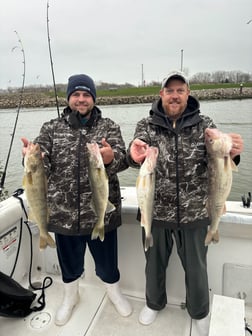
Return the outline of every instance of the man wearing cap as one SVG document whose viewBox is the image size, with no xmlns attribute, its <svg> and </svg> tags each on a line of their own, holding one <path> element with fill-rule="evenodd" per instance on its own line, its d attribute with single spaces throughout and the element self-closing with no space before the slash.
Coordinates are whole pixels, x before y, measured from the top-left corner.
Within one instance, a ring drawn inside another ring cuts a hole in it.
<svg viewBox="0 0 252 336">
<path fill-rule="evenodd" d="M 177 247 L 177 252 L 185 271 L 186 305 L 187 310 L 192 319 L 193 332 L 192 336 L 208 336 L 209 320 L 209 294 L 207 270 L 207 248 L 204 243 L 208 228 L 209 220 L 205 207 L 208 186 L 206 149 L 204 143 L 204 130 L 209 127 L 216 127 L 209 117 L 200 114 L 199 103 L 190 93 L 189 83 L 184 73 L 177 71 L 172 71 L 162 82 L 159 100 L 153 103 L 149 116 L 139 121 L 135 129 L 134 140 L 129 144 L 128 155 L 128 162 L 131 167 L 139 168 L 146 156 L 146 150 L 150 145 L 159 148 L 159 153 L 156 167 L 155 190 L 152 227 L 153 245 L 145 252 L 146 264 L 145 268 L 146 280 L 146 304 L 139 316 L 139 321 L 145 325 L 149 325 L 156 319 L 158 312 L 167 305 L 166 286 L 166 270 L 175 240 Z M 239 161 L 239 155 L 243 148 L 243 142 L 239 134 L 231 134 L 239 150 L 233 148 L 231 153 L 237 164 Z M 145 233 L 143 229 L 143 243 L 145 240 Z"/>
<path fill-rule="evenodd" d="M 41 149 L 44 153 L 44 163 L 48 178 L 48 203 L 50 207 L 50 216 L 47 230 L 55 233 L 58 257 L 62 275 L 64 293 L 63 300 L 56 314 L 55 322 L 58 326 L 66 324 L 79 300 L 79 280 L 84 271 L 84 257 L 87 244 L 94 260 L 96 274 L 104 283 L 109 298 L 121 316 L 129 316 L 132 311 L 130 304 L 120 291 L 119 283 L 120 275 L 118 268 L 117 239 L 117 227 L 121 225 L 121 200 L 120 187 L 117 173 L 128 168 L 125 145 L 119 126 L 109 118 L 103 118 L 101 111 L 95 104 L 96 98 L 96 89 L 92 78 L 84 74 L 70 76 L 68 83 L 67 90 L 68 105 L 64 110 L 61 117 L 45 123 L 42 127 L 39 136 L 33 141 L 40 144 Z M 96 141 L 99 145 L 109 182 L 109 200 L 115 206 L 115 210 L 105 215 L 105 236 L 103 242 L 99 238 L 91 240 L 91 234 L 97 219 L 91 205 L 92 193 L 88 173 L 89 159 L 88 150 L 86 144 Z M 23 154 L 25 155 L 28 140 L 24 138 Z"/>
</svg>

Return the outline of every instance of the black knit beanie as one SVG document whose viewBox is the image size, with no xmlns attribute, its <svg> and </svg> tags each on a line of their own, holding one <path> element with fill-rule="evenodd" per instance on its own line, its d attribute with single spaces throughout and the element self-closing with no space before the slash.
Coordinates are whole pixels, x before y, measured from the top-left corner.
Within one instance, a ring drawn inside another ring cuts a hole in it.
<svg viewBox="0 0 252 336">
<path fill-rule="evenodd" d="M 69 100 L 70 95 L 74 92 L 78 90 L 85 91 L 89 93 L 90 93 L 93 98 L 94 102 L 95 102 L 96 98 L 96 90 L 94 82 L 88 75 L 82 74 L 77 74 L 79 75 L 74 75 L 70 76 L 68 80 L 67 93 L 67 100 Z"/>
</svg>

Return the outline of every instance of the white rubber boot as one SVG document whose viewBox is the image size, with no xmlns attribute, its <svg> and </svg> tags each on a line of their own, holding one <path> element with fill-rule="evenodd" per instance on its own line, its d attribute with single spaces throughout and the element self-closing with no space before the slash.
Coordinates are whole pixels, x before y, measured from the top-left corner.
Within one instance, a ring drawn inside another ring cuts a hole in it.
<svg viewBox="0 0 252 336">
<path fill-rule="evenodd" d="M 132 308 L 129 302 L 128 301 L 121 292 L 119 285 L 119 282 L 117 282 L 112 284 L 106 283 L 105 284 L 108 296 L 110 300 L 114 305 L 116 309 L 121 316 L 125 317 L 129 316 L 132 312 Z"/>
<path fill-rule="evenodd" d="M 146 304 L 143 309 L 141 311 L 139 315 L 139 322 L 144 325 L 148 325 L 152 324 L 155 320 L 157 316 L 158 312 L 159 311 L 149 308 Z"/>
<path fill-rule="evenodd" d="M 55 319 L 55 324 L 61 326 L 66 324 L 69 320 L 72 314 L 72 312 L 79 300 L 79 279 L 69 283 L 64 283 L 64 295 L 63 300 L 56 314 Z"/>
<path fill-rule="evenodd" d="M 205 318 L 197 320 L 196 319 L 192 319 L 192 327 L 191 336 L 208 336 L 209 332 L 210 319 L 210 315 L 207 315 Z"/>
</svg>

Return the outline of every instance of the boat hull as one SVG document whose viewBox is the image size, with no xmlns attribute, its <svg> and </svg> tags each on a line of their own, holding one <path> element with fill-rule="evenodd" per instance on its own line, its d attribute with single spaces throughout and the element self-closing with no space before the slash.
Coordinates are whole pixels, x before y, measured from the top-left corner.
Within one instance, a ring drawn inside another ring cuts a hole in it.
<svg viewBox="0 0 252 336">
<path fill-rule="evenodd" d="M 208 270 L 210 294 L 227 295 L 234 293 L 246 293 L 246 301 L 252 305 L 252 284 L 250 280 L 252 276 L 252 208 L 244 209 L 239 202 L 227 202 L 227 214 L 222 217 L 219 227 L 220 235 L 220 243 L 209 246 L 208 251 Z M 121 276 L 121 286 L 125 292 L 141 298 L 145 298 L 145 259 L 142 246 L 141 229 L 140 223 L 136 220 L 137 210 L 137 204 L 136 191 L 134 187 L 122 187 L 122 218 L 123 224 L 118 230 L 119 265 Z M 1 202 L 0 211 L 0 270 L 9 275 L 14 265 L 20 238 L 20 223 L 25 221 L 26 217 L 18 199 L 12 197 Z M 35 282 L 41 273 L 60 275 L 60 269 L 55 249 L 47 248 L 43 251 L 39 251 L 39 232 L 37 226 L 33 223 L 28 223 L 32 233 L 33 247 L 33 260 L 32 275 Z M 185 300 L 184 273 L 175 248 L 173 251 L 168 266 L 166 279 L 168 302 L 174 304 L 182 304 Z M 29 270 L 30 258 L 30 236 L 27 227 L 23 224 L 20 249 L 16 268 L 13 277 L 21 283 L 26 279 Z M 88 249 L 85 258 L 85 281 L 92 284 L 99 282 L 95 274 L 93 261 Z M 230 277 L 237 280 L 233 285 L 232 293 L 226 288 Z M 239 281 L 239 275 L 242 267 L 245 279 L 242 289 Z M 27 207 L 25 198 L 23 193 L 21 197 Z"/>
</svg>

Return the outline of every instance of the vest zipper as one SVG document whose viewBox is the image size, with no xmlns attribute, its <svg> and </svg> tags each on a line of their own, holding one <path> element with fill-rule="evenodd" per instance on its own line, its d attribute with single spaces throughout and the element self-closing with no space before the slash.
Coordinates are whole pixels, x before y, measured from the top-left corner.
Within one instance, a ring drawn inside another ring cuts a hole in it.
<svg viewBox="0 0 252 336">
<path fill-rule="evenodd" d="M 77 157 L 78 159 L 77 179 L 77 202 L 78 220 L 78 232 L 80 232 L 80 159 L 81 151 L 82 135 L 80 131 L 80 136 L 79 140 Z"/>
</svg>

